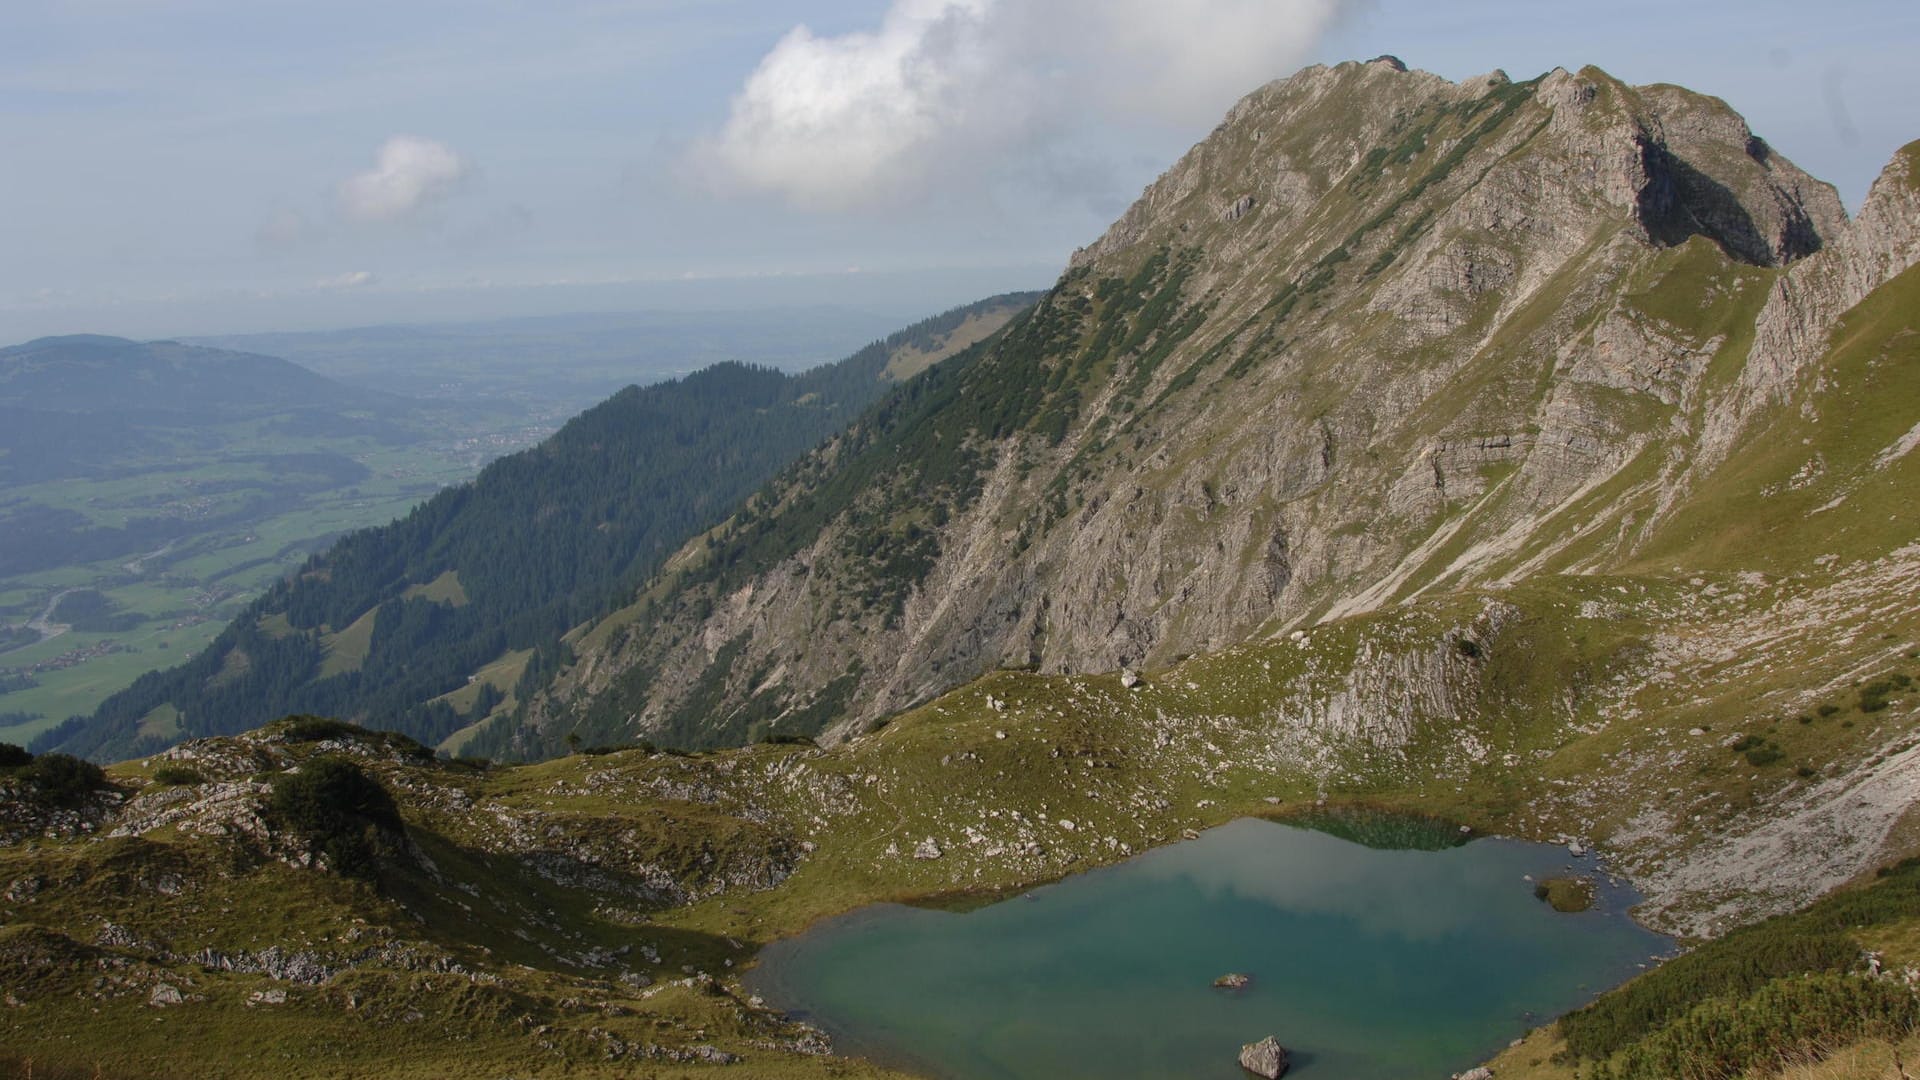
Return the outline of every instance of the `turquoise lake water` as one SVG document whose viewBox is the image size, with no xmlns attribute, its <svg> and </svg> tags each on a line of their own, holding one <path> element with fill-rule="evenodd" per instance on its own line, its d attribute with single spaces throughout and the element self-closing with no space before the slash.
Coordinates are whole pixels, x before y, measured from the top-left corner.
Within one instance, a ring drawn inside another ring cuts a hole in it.
<svg viewBox="0 0 1920 1080">
<path fill-rule="evenodd" d="M 1595 868 L 1561 848 L 1491 838 L 1437 851 L 1375 849 L 1319 832 L 1245 819 L 1180 843 L 964 914 L 886 904 L 864 909 L 768 947 L 748 981 L 757 994 L 832 1033 L 838 1051 L 957 1080 L 1100 1078 L 1245 1077 L 1235 1062 L 1241 1045 L 1273 1034 L 1292 1053 L 1293 1075 L 1316 1080 L 1443 1078 L 1482 1059 L 1531 1028 L 1631 976 L 1669 944 L 1626 916 L 1635 894 L 1604 882 L 1594 910 L 1562 915 L 1535 898 L 1526 879 Z M 1229 971 L 1253 975 L 1251 988 L 1237 993 L 1213 989 L 1210 982 Z"/>
</svg>

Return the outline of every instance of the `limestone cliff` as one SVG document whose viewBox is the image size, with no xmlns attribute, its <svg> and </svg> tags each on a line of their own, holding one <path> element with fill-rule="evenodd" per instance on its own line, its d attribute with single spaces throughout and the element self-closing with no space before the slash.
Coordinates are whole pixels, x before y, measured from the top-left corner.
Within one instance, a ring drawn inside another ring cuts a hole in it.
<svg viewBox="0 0 1920 1080">
<path fill-rule="evenodd" d="M 1431 590 L 1516 582 L 1538 573 L 1599 572 L 1653 556 L 1692 493 L 1816 367 L 1837 318 L 1920 257 L 1912 151 L 1901 155 L 1852 224 L 1834 192 L 1776 153 L 1722 102 L 1671 86 L 1629 87 L 1592 68 L 1516 83 L 1500 72 L 1458 84 L 1384 61 L 1309 69 L 1251 94 L 1073 263 L 1046 300 L 1002 335 L 936 368 L 769 487 L 722 529 L 691 546 L 626 610 L 575 636 L 576 662 L 529 711 L 523 750 L 551 749 L 564 731 L 708 744 L 782 731 L 840 736 L 1001 666 L 1076 673 L 1149 665 L 1415 599 Z"/>
</svg>

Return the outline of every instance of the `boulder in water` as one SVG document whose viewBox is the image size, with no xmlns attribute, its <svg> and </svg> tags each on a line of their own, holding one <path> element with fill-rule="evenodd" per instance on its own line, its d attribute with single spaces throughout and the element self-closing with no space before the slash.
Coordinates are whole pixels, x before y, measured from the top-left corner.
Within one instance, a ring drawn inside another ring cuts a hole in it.
<svg viewBox="0 0 1920 1080">
<path fill-rule="evenodd" d="M 1286 1073 L 1289 1065 L 1287 1052 L 1272 1035 L 1258 1042 L 1243 1046 L 1239 1056 L 1239 1063 L 1244 1069 L 1266 1080 L 1277 1080 Z"/>
</svg>

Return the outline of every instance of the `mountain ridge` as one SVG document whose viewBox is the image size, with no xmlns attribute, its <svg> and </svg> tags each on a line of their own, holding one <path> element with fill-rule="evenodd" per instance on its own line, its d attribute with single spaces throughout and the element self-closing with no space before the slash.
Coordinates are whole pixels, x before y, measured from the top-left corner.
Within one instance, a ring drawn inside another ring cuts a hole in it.
<svg viewBox="0 0 1920 1080">
<path fill-rule="evenodd" d="M 834 738 L 1003 665 L 1084 673 L 1146 664 L 1367 610 L 1428 588 L 1615 563 L 1651 541 L 1653 523 L 1677 504 L 1696 442 L 1722 458 L 1798 370 L 1775 349 L 1817 350 L 1822 328 L 1914 254 L 1901 238 L 1904 180 L 1884 179 L 1853 227 L 1835 193 L 1768 148 L 1724 102 L 1667 86 L 1632 88 L 1591 68 L 1515 83 L 1498 73 L 1457 84 L 1379 62 L 1310 69 L 1254 92 L 1075 261 L 1054 291 L 997 345 L 928 385 L 936 405 L 875 419 L 881 429 L 844 437 L 759 497 L 761 507 L 804 506 L 818 526 L 768 548 L 768 514 L 759 510 L 722 529 L 715 568 L 693 550 L 621 616 L 623 646 L 592 651 L 541 700 L 517 752 L 552 753 L 564 729 L 600 741 L 729 726 L 728 716 L 770 717 L 832 689 L 849 703 Z M 1603 553 L 1575 559 L 1602 526 L 1555 533 L 1582 497 L 1613 485 L 1627 505 L 1669 505 L 1611 537 Z M 962 464 L 889 463 L 883 439 Z M 1767 296 L 1809 296 L 1797 312 Z M 1649 482 L 1624 481 L 1666 457 Z"/>
<path fill-rule="evenodd" d="M 152 674 L 104 703 L 94 716 L 46 737 L 102 758 L 150 752 L 187 736 L 237 733 L 277 714 L 324 713 L 377 721 L 437 744 L 516 702 L 516 688 L 536 683 L 566 655 L 558 636 L 728 511 L 756 482 L 839 427 L 895 383 L 887 368 L 897 351 L 914 342 L 936 356 L 959 325 L 982 318 L 1004 321 L 1028 298 L 1010 293 L 925 320 L 832 365 L 793 375 L 735 363 L 716 365 L 677 380 L 624 390 L 577 417 L 540 447 L 493 462 L 475 482 L 442 492 L 393 525 L 352 533 L 253 604 L 202 654 L 186 665 Z M 146 720 L 158 711 L 170 717 L 164 735 Z"/>
<path fill-rule="evenodd" d="M 115 410 L 210 415 L 324 408 L 363 410 L 385 415 L 405 406 L 404 398 L 344 385 L 281 358 L 163 341 L 142 342 L 98 335 L 70 335 L 44 338 L 0 349 L 0 405 L 44 412 L 94 412 Z"/>
</svg>

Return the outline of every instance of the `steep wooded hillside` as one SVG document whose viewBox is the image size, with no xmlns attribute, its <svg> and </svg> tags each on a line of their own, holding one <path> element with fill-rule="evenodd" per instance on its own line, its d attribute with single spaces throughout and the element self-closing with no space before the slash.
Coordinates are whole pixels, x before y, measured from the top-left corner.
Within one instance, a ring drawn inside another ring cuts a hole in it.
<svg viewBox="0 0 1920 1080">
<path fill-rule="evenodd" d="M 255 602 L 209 647 L 187 664 L 148 676 L 44 742 L 108 760 L 153 750 L 191 736 L 238 732 L 291 712 L 321 713 L 368 720 L 436 744 L 496 712 L 511 713 L 517 688 L 537 685 L 568 656 L 560 635 L 645 579 L 682 543 L 720 520 L 771 474 L 845 424 L 894 385 L 887 368 L 906 349 L 936 355 L 959 327 L 1002 324 L 1033 297 L 997 297 L 923 322 L 838 363 L 795 376 L 739 364 L 720 364 L 676 381 L 628 389 L 576 418 L 539 447 L 501 459 L 468 484 L 446 490 L 391 525 L 352 533 Z"/>
</svg>

